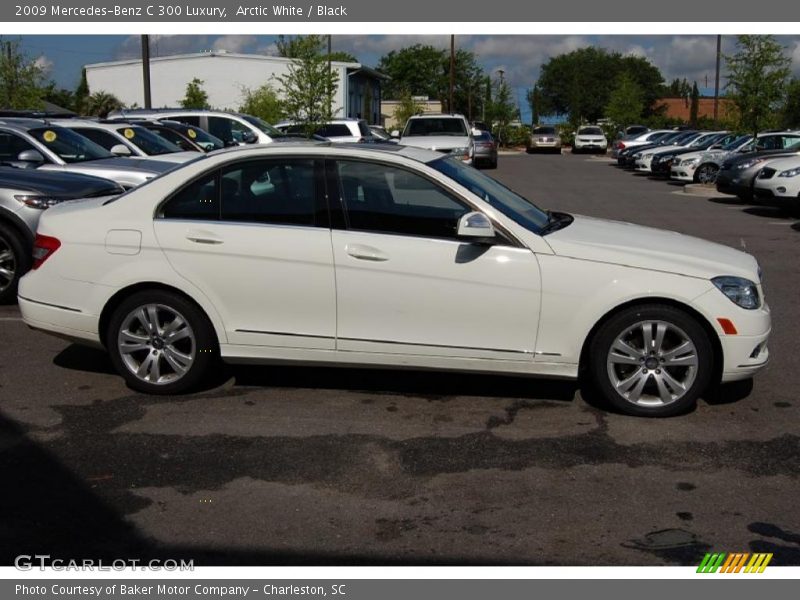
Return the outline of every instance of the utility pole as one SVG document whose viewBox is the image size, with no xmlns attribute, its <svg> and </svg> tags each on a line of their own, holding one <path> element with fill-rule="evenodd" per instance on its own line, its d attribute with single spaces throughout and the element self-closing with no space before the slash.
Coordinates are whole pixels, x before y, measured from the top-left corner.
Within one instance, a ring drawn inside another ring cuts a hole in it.
<svg viewBox="0 0 800 600">
<path fill-rule="evenodd" d="M 454 113 L 454 96 L 455 74 L 455 36 L 451 34 L 450 39 L 450 67 L 449 90 L 449 112 Z"/>
<path fill-rule="evenodd" d="M 721 35 L 717 35 L 716 56 L 715 90 L 713 108 L 713 115 L 715 126 L 718 122 L 718 113 L 719 91 L 720 66 L 721 50 Z"/>
<path fill-rule="evenodd" d="M 149 110 L 152 106 L 151 99 L 150 66 L 150 58 L 149 35 L 141 35 L 141 47 L 143 74 L 144 96 L 144 108 Z"/>
</svg>

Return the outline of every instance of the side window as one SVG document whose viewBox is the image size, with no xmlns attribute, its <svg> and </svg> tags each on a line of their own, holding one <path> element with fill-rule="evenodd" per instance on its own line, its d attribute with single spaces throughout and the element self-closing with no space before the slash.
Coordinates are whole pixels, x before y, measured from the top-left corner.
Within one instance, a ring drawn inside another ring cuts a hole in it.
<svg viewBox="0 0 800 600">
<path fill-rule="evenodd" d="M 250 161 L 226 168 L 221 175 L 221 218 L 225 221 L 248 222 L 275 224 L 313 226 L 316 221 L 315 169 L 313 159 L 277 159 Z"/>
<path fill-rule="evenodd" d="M 34 146 L 19 136 L 5 132 L 0 132 L 0 162 L 12 162 L 17 161 L 20 153 L 27 150 L 35 150 Z"/>
<path fill-rule="evenodd" d="M 191 145 L 178 133 L 166 127 L 157 129 L 151 130 L 160 137 L 174 144 L 184 151 L 196 151 L 197 149 Z"/>
<path fill-rule="evenodd" d="M 221 139 L 226 143 L 234 141 L 238 143 L 243 143 L 245 133 L 251 131 L 246 126 L 232 119 L 221 117 L 208 117 L 209 129 L 209 133 Z"/>
<path fill-rule="evenodd" d="M 471 209 L 427 179 L 405 170 L 380 164 L 352 161 L 338 161 L 337 165 L 340 187 L 340 193 L 346 212 L 350 229 L 395 234 L 455 239 L 458 219 Z"/>
<path fill-rule="evenodd" d="M 220 207 L 217 183 L 217 171 L 200 178 L 178 192 L 162 207 L 161 214 L 162 218 L 169 219 L 210 220 L 219 220 Z"/>
<path fill-rule="evenodd" d="M 790 147 L 800 141 L 800 137 L 787 136 L 783 136 L 782 141 L 782 148 L 785 149 Z"/>
<path fill-rule="evenodd" d="M 757 149 L 772 150 L 781 149 L 782 147 L 780 139 L 780 136 L 766 136 L 759 139 L 757 143 Z"/>
<path fill-rule="evenodd" d="M 89 139 L 107 150 L 109 150 L 116 145 L 124 143 L 110 133 L 105 131 L 89 128 L 74 128 L 73 131 Z"/>
</svg>

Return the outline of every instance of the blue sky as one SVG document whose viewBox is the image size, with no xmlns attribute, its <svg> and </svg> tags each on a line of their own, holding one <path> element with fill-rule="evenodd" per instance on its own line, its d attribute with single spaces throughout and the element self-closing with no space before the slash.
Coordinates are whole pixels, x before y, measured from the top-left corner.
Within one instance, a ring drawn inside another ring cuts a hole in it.
<svg viewBox="0 0 800 600">
<path fill-rule="evenodd" d="M 716 36 L 682 36 L 670 35 L 632 36 L 609 35 L 603 36 L 562 35 L 544 36 L 486 36 L 464 35 L 456 37 L 456 45 L 475 51 L 486 72 L 494 74 L 500 69 L 515 90 L 525 118 L 529 116 L 524 98 L 525 92 L 538 77 L 539 68 L 549 57 L 590 45 L 598 46 L 623 53 L 646 57 L 661 70 L 667 81 L 677 77 L 697 82 L 703 93 L 713 93 Z M 83 64 L 140 56 L 139 35 L 27 35 L 19 37 L 27 54 L 39 59 L 51 78 L 60 86 L 72 89 L 77 85 Z M 161 35 L 151 37 L 151 54 L 155 56 L 223 49 L 233 52 L 275 54 L 275 36 L 241 35 Z M 333 49 L 350 51 L 363 63 L 373 67 L 386 52 L 417 43 L 449 48 L 449 35 L 393 35 L 389 36 L 333 35 Z M 800 76 L 800 36 L 780 36 L 779 40 L 793 60 L 792 68 L 795 75 Z M 732 53 L 736 44 L 733 36 L 724 36 L 723 53 Z"/>
</svg>

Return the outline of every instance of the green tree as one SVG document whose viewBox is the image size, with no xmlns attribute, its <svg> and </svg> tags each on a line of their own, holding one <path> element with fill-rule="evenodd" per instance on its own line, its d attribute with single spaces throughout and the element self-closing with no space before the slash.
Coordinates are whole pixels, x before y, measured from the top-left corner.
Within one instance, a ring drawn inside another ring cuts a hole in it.
<svg viewBox="0 0 800 600">
<path fill-rule="evenodd" d="M 513 99 L 511 89 L 505 81 L 501 81 L 496 87 L 496 91 L 488 113 L 493 124 L 497 139 L 500 145 L 507 145 L 509 140 L 509 129 L 510 124 L 518 115 L 518 111 Z"/>
<path fill-rule="evenodd" d="M 407 91 L 403 91 L 400 96 L 398 105 L 394 114 L 394 118 L 397 123 L 396 128 L 402 132 L 407 122 L 411 117 L 423 113 L 423 106 L 415 101 L 411 93 Z"/>
<path fill-rule="evenodd" d="M 616 84 L 610 95 L 605 111 L 606 116 L 610 119 L 621 129 L 640 120 L 644 107 L 644 93 L 638 84 L 630 74 L 623 72 L 618 76 Z"/>
<path fill-rule="evenodd" d="M 670 97 L 688 99 L 692 90 L 692 86 L 690 86 L 686 78 L 681 79 L 675 78 L 665 89 L 663 95 Z"/>
<path fill-rule="evenodd" d="M 43 71 L 36 61 L 23 52 L 20 40 L 4 40 L 0 37 L 0 108 L 15 110 L 38 109 L 43 108 L 42 97 L 44 93 L 43 84 Z"/>
<path fill-rule="evenodd" d="M 320 35 L 294 36 L 289 36 L 279 35 L 276 41 L 279 56 L 286 58 L 298 58 L 302 57 L 309 47 L 313 47 L 318 54 L 324 54 L 327 61 L 327 36 Z M 330 57 L 331 61 L 357 63 L 358 61 L 356 57 L 350 53 L 343 51 L 332 51 Z"/>
<path fill-rule="evenodd" d="M 728 72 L 726 88 L 729 97 L 738 109 L 741 127 L 755 135 L 761 130 L 776 123 L 781 103 L 785 98 L 786 86 L 790 71 L 791 59 L 785 55 L 784 48 L 770 35 L 740 35 L 737 39 L 737 51 L 733 56 L 724 56 Z"/>
<path fill-rule="evenodd" d="M 689 124 L 692 128 L 696 128 L 698 123 L 699 99 L 699 90 L 696 82 L 694 82 L 691 92 L 690 99 L 690 111 Z"/>
<path fill-rule="evenodd" d="M 242 87 L 243 101 L 238 110 L 239 112 L 259 117 L 268 123 L 273 124 L 278 122 L 285 117 L 285 113 L 283 103 L 278 96 L 274 89 L 269 84 L 265 84 L 255 89 L 251 89 L 246 87 Z"/>
<path fill-rule="evenodd" d="M 102 118 L 106 118 L 111 111 L 122 108 L 122 103 L 115 95 L 102 91 L 97 91 L 89 96 L 86 103 L 86 112 L 90 115 Z"/>
<path fill-rule="evenodd" d="M 373 123 L 373 99 L 374 101 L 372 86 L 368 83 L 364 88 L 361 117 L 371 124 Z"/>
<path fill-rule="evenodd" d="M 76 98 L 73 91 L 62 88 L 57 88 L 55 82 L 51 81 L 43 90 L 42 99 L 70 111 L 75 111 Z"/>
<path fill-rule="evenodd" d="M 79 114 L 85 114 L 87 100 L 90 94 L 86 73 L 86 69 L 82 67 L 80 81 L 75 91 L 74 98 L 74 105 L 73 109 Z"/>
<path fill-rule="evenodd" d="M 187 85 L 185 95 L 183 99 L 179 100 L 179 103 L 182 108 L 195 109 L 206 109 L 210 108 L 208 101 L 208 95 L 202 87 L 204 81 L 194 77 Z"/>
<path fill-rule="evenodd" d="M 793 78 L 787 87 L 786 99 L 781 112 L 782 127 L 789 129 L 792 128 L 800 128 L 800 79 Z"/>
<path fill-rule="evenodd" d="M 617 52 L 610 52 L 601 48 L 587 47 L 551 58 L 542 66 L 538 84 L 548 112 L 570 115 L 570 120 L 577 124 L 580 120 L 595 121 L 603 116 L 616 82 L 622 73 L 626 73 L 637 85 L 641 91 L 644 116 L 649 116 L 654 109 L 654 103 L 664 91 L 663 78 L 659 70 L 645 58 L 634 56 L 625 56 Z"/>
<path fill-rule="evenodd" d="M 327 57 L 319 53 L 319 46 L 306 36 L 296 48 L 297 55 L 289 66 L 287 74 L 276 78 L 284 90 L 284 106 L 287 117 L 303 125 L 307 135 L 311 136 L 320 126 L 333 118 L 331 107 L 331 99 L 338 87 L 338 72 L 328 68 Z"/>
</svg>

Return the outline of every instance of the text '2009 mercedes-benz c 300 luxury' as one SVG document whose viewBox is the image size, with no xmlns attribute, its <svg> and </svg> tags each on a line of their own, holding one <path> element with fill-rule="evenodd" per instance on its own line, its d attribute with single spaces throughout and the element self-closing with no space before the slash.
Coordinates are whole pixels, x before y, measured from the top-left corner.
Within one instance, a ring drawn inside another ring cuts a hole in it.
<svg viewBox="0 0 800 600">
<path fill-rule="evenodd" d="M 32 327 L 105 348 L 131 388 L 148 393 L 179 393 L 198 387 L 219 359 L 232 363 L 293 363 L 457 370 L 575 379 L 581 374 L 617 409 L 633 415 L 666 416 L 684 412 L 712 383 L 749 378 L 767 363 L 770 319 L 755 258 L 735 249 L 667 231 L 544 210 L 454 157 L 411 147 L 295 144 L 231 149 L 207 155 L 112 200 L 87 200 L 54 206 L 42 216 L 35 244 L 33 270 L 20 281 L 19 300 L 24 320 Z"/>
</svg>

